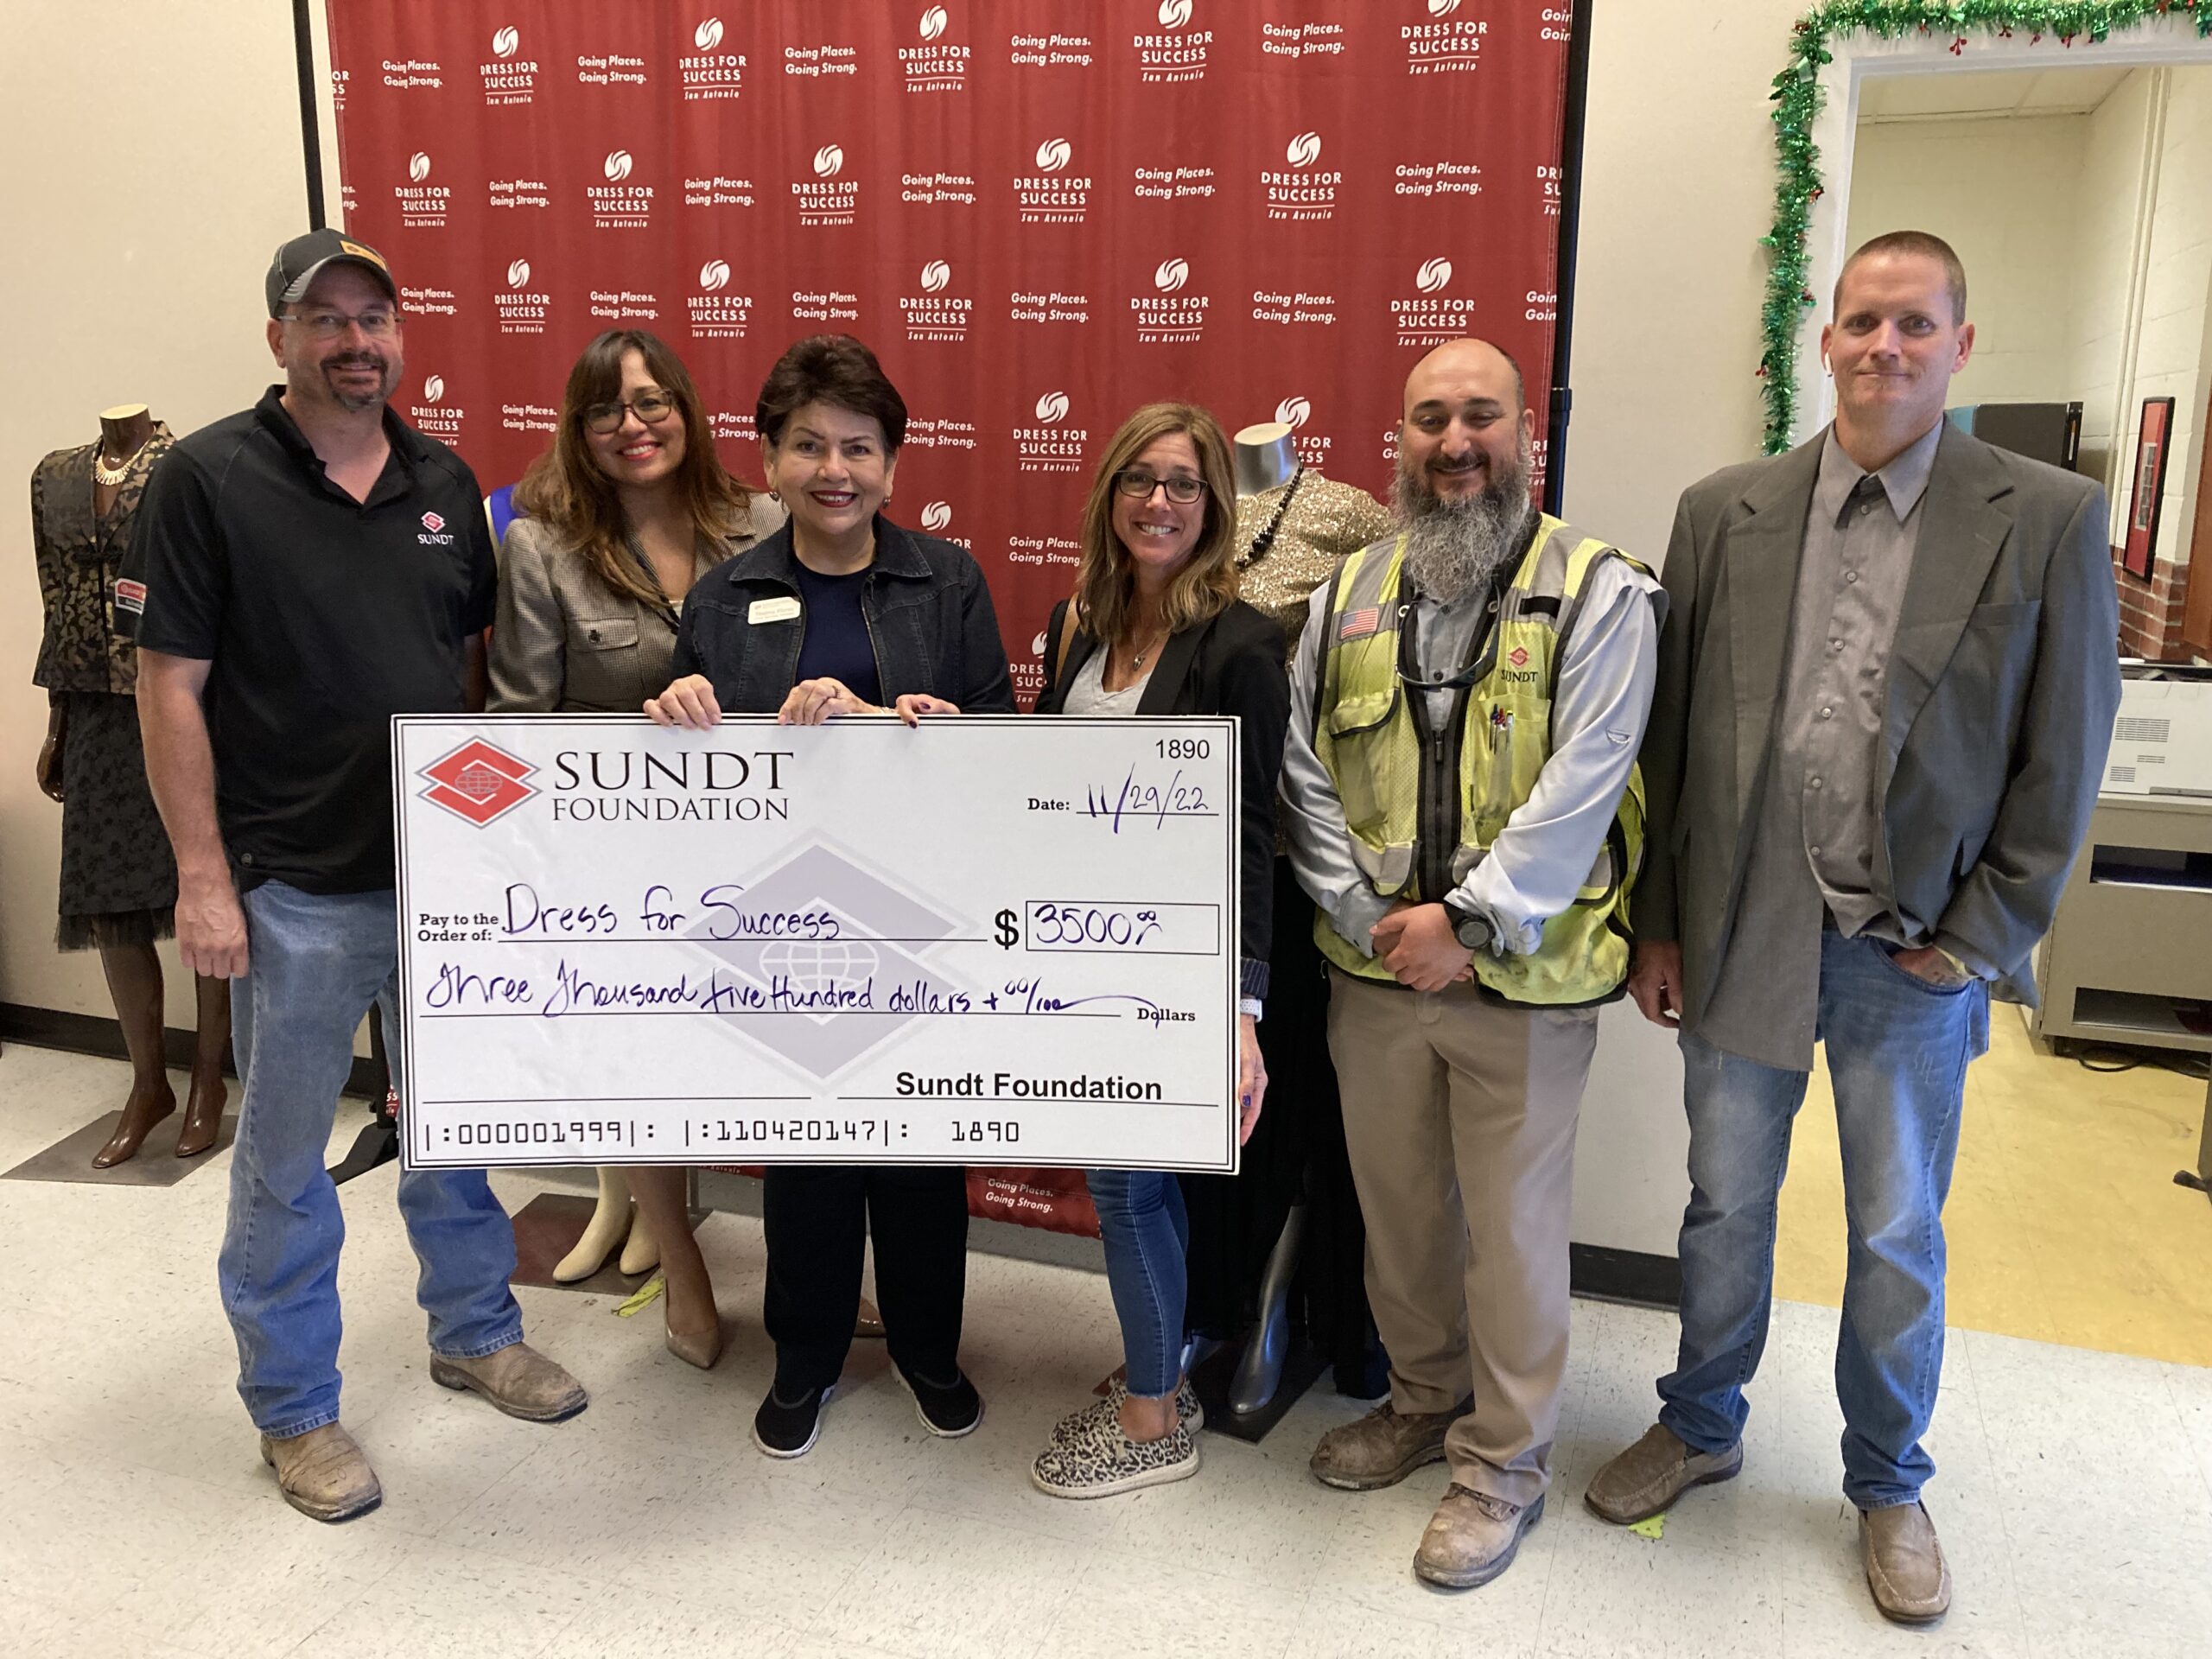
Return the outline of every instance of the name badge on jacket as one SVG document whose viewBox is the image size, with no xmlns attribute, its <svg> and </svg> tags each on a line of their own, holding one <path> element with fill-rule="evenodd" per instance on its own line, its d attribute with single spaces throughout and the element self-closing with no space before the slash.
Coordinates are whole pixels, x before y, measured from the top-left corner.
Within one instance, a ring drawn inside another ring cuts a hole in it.
<svg viewBox="0 0 2212 1659">
<path fill-rule="evenodd" d="M 791 620 L 800 615 L 802 608 L 800 601 L 795 597 L 784 596 L 753 601 L 748 609 L 747 620 L 749 625 L 758 625 Z"/>
</svg>

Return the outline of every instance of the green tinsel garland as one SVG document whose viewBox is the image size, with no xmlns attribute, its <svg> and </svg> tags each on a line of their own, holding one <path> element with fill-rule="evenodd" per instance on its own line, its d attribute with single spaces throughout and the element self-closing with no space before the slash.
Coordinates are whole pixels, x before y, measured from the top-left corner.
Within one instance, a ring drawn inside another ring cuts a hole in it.
<svg viewBox="0 0 2212 1659">
<path fill-rule="evenodd" d="M 1828 0 L 1813 6 L 1793 27 L 1789 64 L 1772 82 L 1778 171 L 1773 230 L 1761 240 L 1774 254 L 1761 315 L 1764 346 L 1759 368 L 1766 408 L 1765 451 L 1775 454 L 1789 448 L 1796 405 L 1796 342 L 1802 312 L 1818 302 L 1807 286 L 1807 234 L 1813 203 L 1824 193 L 1811 128 L 1821 101 L 1817 75 L 1834 57 L 1828 44 L 1837 35 L 1859 30 L 1891 39 L 1915 33 L 1948 39 L 1953 54 L 1963 54 L 1974 29 L 2000 40 L 2027 33 L 2033 42 L 2049 35 L 2069 48 L 2078 38 L 2101 44 L 2114 31 L 2173 13 L 2191 16 L 2199 37 L 2212 37 L 2212 0 Z"/>
</svg>

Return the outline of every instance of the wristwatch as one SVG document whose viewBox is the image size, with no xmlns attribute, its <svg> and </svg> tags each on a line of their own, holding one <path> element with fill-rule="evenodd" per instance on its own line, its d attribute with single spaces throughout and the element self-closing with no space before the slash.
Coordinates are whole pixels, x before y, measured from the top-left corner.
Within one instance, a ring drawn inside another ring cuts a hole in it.
<svg viewBox="0 0 2212 1659">
<path fill-rule="evenodd" d="M 1461 944 L 1471 950 L 1478 950 L 1489 946 L 1494 932 L 1488 921 L 1478 912 L 1452 900 L 1443 900 L 1443 906 L 1450 919 L 1455 937 Z"/>
</svg>

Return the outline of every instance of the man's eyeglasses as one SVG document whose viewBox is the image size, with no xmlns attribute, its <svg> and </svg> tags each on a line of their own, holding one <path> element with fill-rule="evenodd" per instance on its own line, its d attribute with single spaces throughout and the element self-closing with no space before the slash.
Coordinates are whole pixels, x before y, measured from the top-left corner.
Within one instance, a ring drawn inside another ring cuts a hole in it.
<svg viewBox="0 0 2212 1659">
<path fill-rule="evenodd" d="M 677 403 L 671 396 L 662 391 L 647 391 L 631 399 L 591 404 L 583 409 L 582 416 L 586 430 L 595 435 L 608 435 L 619 430 L 626 413 L 633 413 L 642 423 L 651 427 L 662 423 L 676 411 Z"/>
<path fill-rule="evenodd" d="M 299 325 L 317 340 L 332 340 L 342 336 L 349 326 L 357 326 L 369 339 L 386 339 L 397 330 L 399 321 L 397 312 L 388 308 L 374 308 L 354 315 L 331 310 L 288 313 L 287 320 Z"/>
<path fill-rule="evenodd" d="M 1131 467 L 1115 474 L 1115 486 L 1121 494 L 1137 499 L 1148 499 L 1157 489 L 1164 488 L 1169 502 L 1187 505 L 1200 501 L 1208 489 L 1203 480 L 1185 474 L 1173 474 L 1160 478 L 1141 468 Z"/>
</svg>

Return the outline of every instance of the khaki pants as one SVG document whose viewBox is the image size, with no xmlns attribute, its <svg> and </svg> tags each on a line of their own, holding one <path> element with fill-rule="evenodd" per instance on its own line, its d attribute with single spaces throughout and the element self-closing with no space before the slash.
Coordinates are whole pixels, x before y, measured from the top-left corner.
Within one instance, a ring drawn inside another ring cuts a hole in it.
<svg viewBox="0 0 2212 1659">
<path fill-rule="evenodd" d="M 1391 1401 L 1401 1413 L 1450 1411 L 1472 1389 L 1474 1411 L 1451 1429 L 1446 1451 L 1453 1481 L 1516 1504 L 1529 1504 L 1548 1485 L 1569 1332 L 1569 1239 L 1573 1156 L 1580 1104 L 1595 1044 L 1597 1010 L 1543 1010 L 1487 1001 L 1470 984 L 1423 994 L 1332 970 L 1328 1036 L 1341 1090 L 1351 1166 L 1367 1227 L 1366 1281 L 1375 1319 L 1390 1359 Z"/>
</svg>

